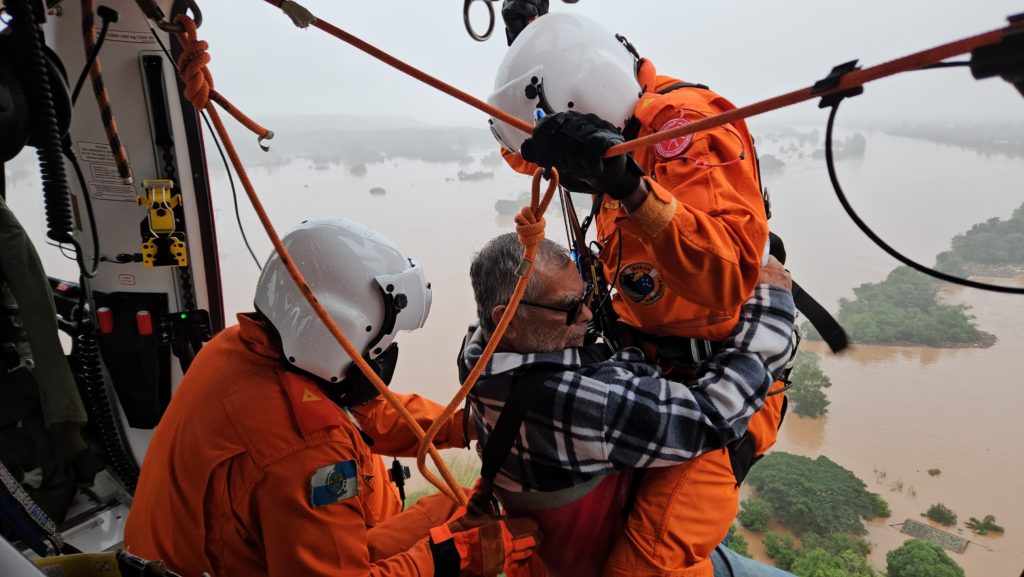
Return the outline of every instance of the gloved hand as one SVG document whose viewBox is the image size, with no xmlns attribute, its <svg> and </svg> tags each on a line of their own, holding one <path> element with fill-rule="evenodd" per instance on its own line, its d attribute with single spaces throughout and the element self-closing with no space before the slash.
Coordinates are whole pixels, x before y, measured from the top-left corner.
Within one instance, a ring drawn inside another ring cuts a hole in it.
<svg viewBox="0 0 1024 577">
<path fill-rule="evenodd" d="M 549 0 L 504 0 L 501 11 L 502 17 L 506 25 L 506 34 L 508 45 L 512 44 L 515 39 L 531 20 L 548 13 Z"/>
<path fill-rule="evenodd" d="M 430 530 L 430 545 L 435 564 L 435 577 L 455 574 L 490 577 L 504 572 L 509 575 L 519 574 L 536 551 L 540 541 L 540 531 L 536 521 L 529 517 L 501 518 L 489 515 L 472 517 L 465 515 L 455 520 Z"/>
<path fill-rule="evenodd" d="M 604 159 L 603 154 L 610 147 L 624 142 L 625 138 L 613 125 L 595 115 L 568 111 L 546 116 L 534 129 L 533 135 L 522 144 L 521 154 L 524 159 L 544 167 L 554 166 L 559 172 L 561 177 L 584 182 L 599 192 L 603 192 L 615 199 L 620 200 L 630 195 L 639 187 L 643 172 L 628 153 Z"/>
</svg>

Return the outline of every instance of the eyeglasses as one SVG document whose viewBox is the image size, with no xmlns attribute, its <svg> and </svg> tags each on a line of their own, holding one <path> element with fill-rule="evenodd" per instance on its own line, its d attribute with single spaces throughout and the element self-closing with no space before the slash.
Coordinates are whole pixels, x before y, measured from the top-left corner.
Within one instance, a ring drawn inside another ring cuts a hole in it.
<svg viewBox="0 0 1024 577">
<path fill-rule="evenodd" d="M 572 326 L 576 321 L 582 308 L 591 304 L 593 297 L 593 287 L 592 283 L 585 283 L 583 294 L 577 299 L 567 305 L 559 305 L 545 304 L 522 301 L 519 304 L 564 313 L 566 316 L 566 326 Z"/>
</svg>

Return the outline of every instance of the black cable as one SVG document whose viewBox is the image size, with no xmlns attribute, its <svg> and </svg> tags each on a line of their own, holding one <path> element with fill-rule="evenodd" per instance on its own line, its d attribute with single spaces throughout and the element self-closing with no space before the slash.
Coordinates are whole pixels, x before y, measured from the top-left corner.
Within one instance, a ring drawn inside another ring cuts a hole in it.
<svg viewBox="0 0 1024 577">
<path fill-rule="evenodd" d="M 89 271 L 85 266 L 80 246 L 76 241 L 74 245 L 77 253 L 76 258 L 79 264 L 80 273 L 87 278 L 94 278 L 97 272 L 101 258 L 100 246 L 94 211 L 91 197 L 84 176 L 77 158 L 68 141 L 66 139 L 62 147 L 62 152 L 67 160 L 71 163 L 78 181 L 88 217 L 93 246 L 93 267 Z"/>
<path fill-rule="evenodd" d="M 216 132 L 213 128 L 205 112 L 200 111 L 200 114 L 212 137 L 224 165 L 232 193 L 232 197 L 236 219 L 243 241 L 257 268 L 262 272 L 262 267 L 249 242 L 243 225 L 240 216 L 240 212 L 235 184 L 232 175 L 231 168 L 220 143 Z"/>
<path fill-rule="evenodd" d="M 262 272 L 262 266 L 250 244 L 241 220 L 236 188 L 229 162 L 224 152 L 216 132 L 213 127 L 209 119 L 204 111 L 199 112 L 214 142 L 220 156 L 226 172 L 231 190 L 236 219 L 243 241 L 257 268 Z M 157 42 L 162 50 L 169 60 L 173 63 L 174 59 L 154 29 L 150 26 L 151 34 Z"/>
<path fill-rule="evenodd" d="M 996 292 L 1015 294 L 1024 294 L 1024 288 L 1011 287 L 974 281 L 947 274 L 922 265 L 897 251 L 878 236 L 859 216 L 854 210 L 843 191 L 836 174 L 832 146 L 832 134 L 835 119 L 841 99 L 833 104 L 828 120 L 825 138 L 825 144 L 826 162 L 830 179 L 837 197 L 847 214 L 860 230 L 885 252 L 906 265 L 918 271 L 937 279 L 963 286 Z"/>
<path fill-rule="evenodd" d="M 966 67 L 970 66 L 970 61 L 948 61 L 946 62 L 940 62 L 920 67 L 918 70 L 924 70 L 944 68 L 961 67 Z"/>
<path fill-rule="evenodd" d="M 12 18 L 12 37 L 20 53 L 21 65 L 27 78 L 26 91 L 39 143 L 36 151 L 40 168 L 47 225 L 47 237 L 57 242 L 75 243 L 72 235 L 73 223 L 66 172 L 61 152 L 61 137 L 54 99 L 54 94 L 44 50 L 43 34 L 35 19 L 33 0 L 6 0 L 8 12 Z"/>
<path fill-rule="evenodd" d="M 105 41 L 111 21 L 103 17 L 101 28 L 95 44 L 89 54 L 72 92 L 71 100 L 73 107 L 76 102 L 92 67 L 99 55 L 101 49 Z"/>
</svg>

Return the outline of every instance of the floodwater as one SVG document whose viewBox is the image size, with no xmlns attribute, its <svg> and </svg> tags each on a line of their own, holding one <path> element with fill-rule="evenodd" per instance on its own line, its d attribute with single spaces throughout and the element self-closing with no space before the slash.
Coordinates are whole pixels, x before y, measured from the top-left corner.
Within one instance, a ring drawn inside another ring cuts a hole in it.
<svg viewBox="0 0 1024 577">
<path fill-rule="evenodd" d="M 989 538 L 963 534 L 973 541 L 964 555 L 952 555 L 971 577 L 1016 577 L 1024 566 L 1024 467 L 1020 445 L 1024 435 L 1024 380 L 1020 376 L 1020 354 L 1024 349 L 1024 299 L 967 289 L 944 289 L 946 301 L 970 306 L 980 328 L 999 337 L 995 346 L 987 349 L 942 349 L 859 346 L 839 357 L 823 354 L 822 368 L 831 379 L 829 416 L 815 421 L 789 416 L 775 448 L 812 456 L 823 454 L 852 471 L 889 501 L 894 516 L 868 525 L 875 566 L 884 570 L 884 554 L 905 539 L 891 524 L 914 518 L 940 500 L 963 519 L 995 514 L 1006 536 Z M 515 230 L 511 218 L 496 215 L 494 203 L 528 190 L 531 180 L 505 169 L 398 159 L 370 165 L 366 176 L 353 176 L 343 164 L 317 170 L 306 160 L 251 171 L 254 182 L 280 233 L 307 217 L 343 215 L 378 229 L 424 265 L 433 287 L 433 307 L 425 329 L 400 337 L 401 357 L 393 388 L 446 401 L 456 392 L 455 356 L 465 327 L 475 313 L 467 274 L 472 253 L 495 234 Z M 839 162 L 838 170 L 849 197 L 882 237 L 929 265 L 948 245 L 951 236 L 993 216 L 1005 217 L 1024 200 L 1024 161 L 869 132 L 865 158 Z M 857 231 L 832 195 L 823 161 L 811 160 L 809 147 L 787 155 L 778 150 L 788 142 L 761 138 L 759 151 L 779 156 L 788 164 L 781 173 L 764 176 L 773 195 L 773 229 L 786 239 L 790 270 L 806 289 L 831 310 L 860 283 L 880 281 L 897 264 Z M 211 158 L 227 310 L 232 313 L 250 309 L 258 272 L 241 243 L 224 174 Z M 41 222 L 33 181 L 11 187 L 7 196 L 29 226 Z M 257 255 L 264 259 L 271 247 L 243 197 L 242 219 Z M 43 260 L 61 274 L 72 275 L 72 264 L 47 247 Z M 460 183 L 457 171 L 494 170 L 495 179 Z M 549 218 L 548 237 L 564 241 L 560 220 Z M 383 187 L 387 193 L 370 195 L 372 187 Z M 935 478 L 925 472 L 933 467 L 942 470 Z"/>
</svg>

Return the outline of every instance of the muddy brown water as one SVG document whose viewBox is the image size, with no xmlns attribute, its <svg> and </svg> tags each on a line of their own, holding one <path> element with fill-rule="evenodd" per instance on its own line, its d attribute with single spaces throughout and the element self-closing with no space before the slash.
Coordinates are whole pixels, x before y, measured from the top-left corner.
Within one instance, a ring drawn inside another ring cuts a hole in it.
<svg viewBox="0 0 1024 577">
<path fill-rule="evenodd" d="M 970 577 L 1017 576 L 1024 567 L 1024 463 L 1024 422 L 1019 413 L 1024 407 L 1024 298 L 948 287 L 942 291 L 945 301 L 970 306 L 980 328 L 997 336 L 999 342 L 987 349 L 856 346 L 841 357 L 823 354 L 822 367 L 831 380 L 829 416 L 815 420 L 788 417 L 776 449 L 813 456 L 824 454 L 855 473 L 892 505 L 892 518 L 867 524 L 876 568 L 884 569 L 884 554 L 905 539 L 891 524 L 914 518 L 940 500 L 964 519 L 994 514 L 1007 531 L 1003 537 L 978 537 L 957 525 L 972 542 L 964 555 L 953 555 Z M 423 264 L 433 285 L 433 307 L 425 329 L 400 336 L 401 357 L 393 388 L 445 401 L 456 392 L 455 353 L 465 327 L 475 314 L 468 279 L 471 254 L 492 236 L 514 229 L 510 217 L 497 216 L 493 203 L 528 190 L 529 180 L 499 166 L 493 181 L 459 182 L 454 175 L 466 166 L 399 160 L 370 165 L 366 176 L 352 176 L 342 164 L 318 171 L 303 159 L 277 168 L 253 170 L 252 177 L 275 223 L 282 232 L 302 219 L 329 214 L 347 216 L 379 230 Z M 1007 217 L 1024 199 L 1021 175 L 1024 161 L 975 153 L 921 141 L 869 133 L 866 157 L 838 163 L 839 172 L 852 201 L 883 237 L 930 265 L 954 234 L 994 216 Z M 823 163 L 810 158 L 811 148 L 803 148 L 804 156 L 777 154 L 788 164 L 783 172 L 765 177 L 774 200 L 773 228 L 786 239 L 790 269 L 801 284 L 831 310 L 859 284 L 881 280 L 897 263 L 871 244 L 844 215 L 832 195 Z M 225 177 L 214 165 L 215 203 L 227 308 L 231 313 L 250 309 L 258 273 L 240 241 Z M 41 215 L 35 178 L 12 185 L 7 198 L 42 246 Z M 257 254 L 262 258 L 271 250 L 251 209 L 243 205 L 242 217 Z M 73 266 L 53 249 L 42 247 L 44 262 L 56 273 L 72 279 Z M 549 237 L 564 240 L 560 220 L 550 218 Z M 786 143 L 763 142 L 761 152 L 771 152 Z M 371 187 L 384 187 L 385 195 L 370 195 Z M 942 474 L 931 478 L 926 470 L 939 468 Z M 806 348 L 823 352 L 818 344 Z"/>
</svg>

